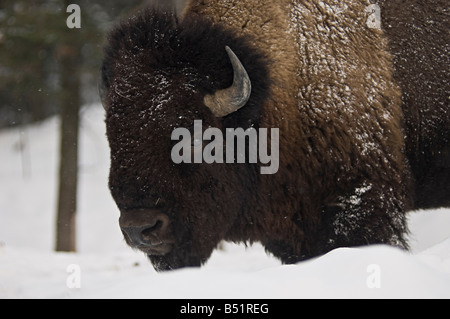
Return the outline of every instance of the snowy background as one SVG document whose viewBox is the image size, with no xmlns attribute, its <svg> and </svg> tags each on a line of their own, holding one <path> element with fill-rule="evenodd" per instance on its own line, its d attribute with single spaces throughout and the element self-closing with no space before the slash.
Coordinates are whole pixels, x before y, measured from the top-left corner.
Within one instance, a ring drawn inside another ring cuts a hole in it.
<svg viewBox="0 0 450 319">
<path fill-rule="evenodd" d="M 267 255 L 259 244 L 249 247 L 225 244 L 223 249 L 214 253 L 207 265 L 200 269 L 186 269 L 165 273 L 156 273 L 142 253 L 133 251 L 125 245 L 118 224 L 119 213 L 109 193 L 107 186 L 109 151 L 104 131 L 103 110 L 99 104 L 82 110 L 80 181 L 77 223 L 78 254 L 52 252 L 54 247 L 59 132 L 59 119 L 54 118 L 36 125 L 0 130 L 0 298 L 450 298 L 450 209 L 417 212 L 410 214 L 411 243 L 412 249 L 410 253 L 383 246 L 338 249 L 316 259 L 294 265 L 281 265 L 279 261 Z"/>
</svg>

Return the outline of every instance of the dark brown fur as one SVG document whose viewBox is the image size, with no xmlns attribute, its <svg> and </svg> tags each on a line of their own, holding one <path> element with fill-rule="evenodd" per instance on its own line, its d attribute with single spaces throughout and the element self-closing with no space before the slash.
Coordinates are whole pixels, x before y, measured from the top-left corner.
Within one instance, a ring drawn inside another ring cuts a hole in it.
<svg viewBox="0 0 450 319">
<path fill-rule="evenodd" d="M 407 248 L 405 212 L 413 207 L 411 171 L 405 153 L 401 91 L 394 81 L 392 58 L 382 31 L 367 28 L 366 1 L 231 1 L 189 1 L 181 22 L 171 15 L 148 10 L 120 25 L 110 35 L 103 66 L 103 81 L 107 90 L 105 103 L 108 107 L 106 122 L 111 151 L 110 189 L 119 209 L 124 213 L 157 206 L 170 217 L 174 249 L 164 256 L 149 256 L 157 270 L 199 265 L 207 260 L 219 241 L 251 242 L 259 241 L 272 253 L 286 263 L 292 263 L 324 253 L 336 247 L 383 243 Z M 259 175 L 258 164 L 174 164 L 170 157 L 172 131 L 178 127 L 191 127 L 195 119 L 203 119 L 203 125 L 220 128 L 257 127 L 280 128 L 280 169 L 276 175 Z M 224 118 L 215 118 L 202 102 L 204 96 L 229 86 L 232 81 L 232 69 L 224 49 L 228 44 L 243 62 L 252 82 L 252 96 L 244 108 Z M 443 148 L 448 150 L 448 140 L 443 139 Z"/>
<path fill-rule="evenodd" d="M 449 110 L 450 98 L 449 68 L 450 62 L 450 21 L 449 2 L 445 0 L 435 0 L 431 1 L 421 0 L 387 0 L 379 2 L 382 12 L 382 26 L 389 40 L 390 50 L 394 56 L 394 78 L 401 87 L 405 121 L 406 153 L 413 172 L 415 188 L 415 208 L 433 208 L 445 206 L 450 206 L 450 114 Z"/>
</svg>

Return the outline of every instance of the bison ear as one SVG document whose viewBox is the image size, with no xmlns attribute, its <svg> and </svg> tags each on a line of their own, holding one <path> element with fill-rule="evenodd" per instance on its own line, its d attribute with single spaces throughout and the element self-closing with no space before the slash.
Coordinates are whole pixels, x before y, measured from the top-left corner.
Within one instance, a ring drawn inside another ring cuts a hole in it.
<svg viewBox="0 0 450 319">
<path fill-rule="evenodd" d="M 97 87 L 100 99 L 104 109 L 105 109 L 106 112 L 108 110 L 108 106 L 106 103 L 106 97 L 108 90 L 106 83 L 106 79 L 104 77 L 103 69 L 102 67 L 99 71 L 99 73 L 97 83 Z"/>
<path fill-rule="evenodd" d="M 205 104 L 212 112 L 217 117 L 224 117 L 235 112 L 247 104 L 250 97 L 252 88 L 250 79 L 244 67 L 239 59 L 233 51 L 227 46 L 226 50 L 233 68 L 234 74 L 233 83 L 231 87 L 216 92 L 212 95 L 206 95 L 204 99 Z"/>
</svg>

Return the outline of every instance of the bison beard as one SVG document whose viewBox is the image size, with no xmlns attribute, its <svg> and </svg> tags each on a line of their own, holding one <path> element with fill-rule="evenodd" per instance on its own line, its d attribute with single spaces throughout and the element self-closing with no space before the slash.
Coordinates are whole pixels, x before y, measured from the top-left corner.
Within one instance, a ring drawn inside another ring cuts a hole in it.
<svg viewBox="0 0 450 319">
<path fill-rule="evenodd" d="M 110 34 L 105 52 L 100 85 L 106 113 L 107 136 L 111 147 L 110 191 L 121 212 L 120 226 L 129 245 L 146 253 L 157 271 L 203 265 L 221 240 L 250 243 L 259 242 L 284 263 L 293 263 L 323 254 L 337 247 L 373 244 L 388 244 L 406 249 L 406 212 L 414 207 L 414 180 L 405 151 L 400 91 L 393 81 L 393 65 L 382 31 L 367 29 L 366 1 L 321 1 L 267 1 L 264 6 L 248 1 L 235 2 L 229 9 L 229 1 L 208 0 L 200 1 L 190 0 L 183 19 L 153 10 L 145 10 L 116 27 Z M 191 128 L 195 120 L 202 120 L 203 126 L 217 128 L 223 132 L 228 128 L 279 128 L 280 135 L 279 171 L 273 175 L 261 175 L 259 163 L 234 164 L 176 164 L 171 160 L 172 132 L 178 127 Z M 344 33 L 337 22 L 349 23 Z M 238 99 L 238 105 L 230 107 L 227 102 Z M 239 87 L 245 85 L 247 89 L 240 92 Z"/>
</svg>

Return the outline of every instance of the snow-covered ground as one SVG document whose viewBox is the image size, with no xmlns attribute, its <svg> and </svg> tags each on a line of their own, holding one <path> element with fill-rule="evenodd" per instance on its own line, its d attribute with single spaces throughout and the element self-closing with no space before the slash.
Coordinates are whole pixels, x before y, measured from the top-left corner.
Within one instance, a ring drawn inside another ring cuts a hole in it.
<svg viewBox="0 0 450 319">
<path fill-rule="evenodd" d="M 386 246 L 338 249 L 316 259 L 294 265 L 281 265 L 278 260 L 266 255 L 261 245 L 249 247 L 225 244 L 223 250 L 217 251 L 202 269 L 187 269 L 166 273 L 156 273 L 143 254 L 133 251 L 125 245 L 118 227 L 118 211 L 108 192 L 107 183 L 109 152 L 104 131 L 102 106 L 96 105 L 83 110 L 81 137 L 81 170 L 79 191 L 78 228 L 78 254 L 53 253 L 58 156 L 58 119 L 54 118 L 37 125 L 0 131 L 0 298 L 450 298 L 450 209 L 445 209 L 413 213 L 410 218 L 412 252 L 408 253 Z"/>
</svg>

